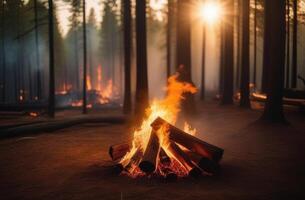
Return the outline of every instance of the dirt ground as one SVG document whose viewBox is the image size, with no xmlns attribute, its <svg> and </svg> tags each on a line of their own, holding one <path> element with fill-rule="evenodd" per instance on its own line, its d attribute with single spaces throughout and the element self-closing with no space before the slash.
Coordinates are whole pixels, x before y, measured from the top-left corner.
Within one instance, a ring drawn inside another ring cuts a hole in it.
<svg viewBox="0 0 305 200">
<path fill-rule="evenodd" d="M 131 138 L 132 127 L 126 124 L 118 125 L 92 124 L 84 124 L 55 132 L 9 139 L 0 141 L 0 199 L 99 199 L 104 200 L 139 199 L 143 200 L 158 199 L 171 199 L 175 200 L 202 199 L 216 200 L 221 199 L 305 199 L 305 117 L 293 110 L 286 111 L 286 115 L 291 125 L 269 125 L 256 122 L 261 114 L 261 110 L 244 110 L 234 106 L 220 106 L 214 103 L 206 103 L 198 106 L 198 115 L 192 120 L 192 124 L 197 128 L 198 132 L 197 136 L 209 142 L 225 149 L 224 157 L 221 163 L 222 167 L 221 173 L 214 177 L 203 177 L 198 180 L 188 179 L 182 179 L 172 183 L 167 183 L 161 180 L 137 179 L 131 179 L 127 177 L 117 176 L 104 169 L 104 165 L 109 164 L 108 149 L 109 145 L 122 142 Z"/>
</svg>

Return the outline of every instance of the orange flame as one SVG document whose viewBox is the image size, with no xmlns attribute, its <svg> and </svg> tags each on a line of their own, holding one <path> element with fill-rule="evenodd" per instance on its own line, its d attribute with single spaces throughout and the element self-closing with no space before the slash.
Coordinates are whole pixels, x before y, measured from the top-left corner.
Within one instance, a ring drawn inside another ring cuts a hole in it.
<svg viewBox="0 0 305 200">
<path fill-rule="evenodd" d="M 188 83 L 177 81 L 178 75 L 179 74 L 175 74 L 168 79 L 168 85 L 166 89 L 167 91 L 167 96 L 163 99 L 155 99 L 146 110 L 146 117 L 139 128 L 133 133 L 134 139 L 133 137 L 132 148 L 123 158 L 120 162 L 124 166 L 129 165 L 130 160 L 137 150 L 142 150 L 140 151 L 145 152 L 147 145 L 152 129 L 150 125 L 157 117 L 160 117 L 172 124 L 176 124 L 177 117 L 180 111 L 180 106 L 183 99 L 183 93 L 196 93 L 197 89 Z M 167 131 L 166 127 L 159 129 L 157 134 L 159 138 L 162 148 L 166 151 L 168 143 Z M 187 170 L 181 164 L 177 162 L 173 162 L 175 166 L 171 166 L 172 170 L 175 170 L 178 175 L 185 175 Z M 133 166 L 132 170 L 130 170 L 130 175 L 133 177 L 137 176 L 138 171 L 137 166 Z M 195 134 L 194 130 L 190 129 L 189 125 L 185 125 L 185 130 L 191 134 Z M 172 157 L 168 152 L 165 153 Z"/>
<path fill-rule="evenodd" d="M 32 117 L 37 117 L 38 115 L 39 114 L 35 112 L 31 112 L 28 114 Z"/>
</svg>

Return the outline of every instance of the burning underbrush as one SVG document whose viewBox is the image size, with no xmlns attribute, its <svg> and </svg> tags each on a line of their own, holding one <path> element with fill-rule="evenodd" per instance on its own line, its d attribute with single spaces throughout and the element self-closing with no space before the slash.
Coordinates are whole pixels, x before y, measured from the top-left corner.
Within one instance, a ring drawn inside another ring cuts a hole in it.
<svg viewBox="0 0 305 200">
<path fill-rule="evenodd" d="M 92 87 L 90 83 L 90 78 L 87 78 L 87 108 L 97 107 L 102 106 L 119 106 L 120 102 L 120 96 L 118 90 L 114 85 L 112 81 L 110 79 L 104 87 L 100 86 Z M 56 92 L 56 98 L 57 106 L 62 107 L 81 107 L 83 103 L 82 100 L 82 92 L 80 91 L 78 92 L 73 90 L 71 86 L 62 86 L 63 89 Z"/>
<path fill-rule="evenodd" d="M 218 162 L 221 160 L 223 153 L 222 149 L 207 143 L 195 137 L 196 133 L 196 129 L 191 129 L 186 121 L 183 130 L 180 129 L 175 126 L 180 109 L 181 102 L 185 93 L 196 93 L 197 89 L 190 84 L 178 81 L 178 76 L 177 74 L 169 78 L 166 90 L 167 95 L 164 99 L 158 100 L 154 100 L 146 111 L 146 116 L 141 125 L 133 132 L 133 140 L 131 144 L 126 143 L 110 146 L 109 153 L 113 161 L 119 162 L 116 166 L 120 169 L 120 173 L 135 178 L 145 176 L 157 176 L 172 179 L 179 177 L 184 177 L 188 176 L 197 177 L 203 174 L 210 175 L 215 174 L 219 167 Z"/>
</svg>

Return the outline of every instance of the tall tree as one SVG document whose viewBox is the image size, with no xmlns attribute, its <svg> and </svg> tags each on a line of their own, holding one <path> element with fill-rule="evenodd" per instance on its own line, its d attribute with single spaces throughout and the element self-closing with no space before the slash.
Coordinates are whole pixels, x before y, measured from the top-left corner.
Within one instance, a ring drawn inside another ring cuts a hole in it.
<svg viewBox="0 0 305 200">
<path fill-rule="evenodd" d="M 206 49 L 205 51 L 206 47 L 205 49 L 206 43 L 206 24 L 203 24 L 203 28 L 202 32 L 203 30 L 202 39 L 202 62 L 201 66 L 202 64 L 201 79 L 201 88 L 200 99 L 203 100 L 205 99 L 205 62 L 206 58 L 205 60 L 206 55 L 205 57 Z"/>
<path fill-rule="evenodd" d="M 177 63 L 178 71 L 181 75 L 179 77 L 181 81 L 187 82 L 193 84 L 192 80 L 191 71 L 191 0 L 178 0 L 177 3 L 177 59 Z M 195 112 L 195 106 L 194 95 L 189 93 L 184 96 L 185 99 L 182 105 L 182 110 L 186 113 L 190 114 Z"/>
<path fill-rule="evenodd" d="M 88 62 L 88 73 L 90 77 L 91 84 L 94 85 L 94 82 L 95 74 L 94 70 L 96 66 L 94 60 L 96 50 L 94 47 L 96 46 L 95 44 L 96 34 L 97 36 L 96 18 L 95 12 L 93 8 L 91 8 L 90 11 L 87 24 L 87 36 Z"/>
<path fill-rule="evenodd" d="M 292 53 L 292 82 L 291 84 L 292 88 L 296 88 L 297 86 L 297 51 L 297 47 L 298 27 L 298 0 L 293 0 L 293 39 L 292 48 L 293 46 Z"/>
<path fill-rule="evenodd" d="M 167 77 L 169 77 L 171 73 L 171 44 L 172 30 L 171 30 L 173 22 L 173 7 L 174 1 L 172 0 L 168 0 L 168 4 L 167 19 L 167 30 L 166 37 L 167 55 Z"/>
<path fill-rule="evenodd" d="M 103 15 L 103 19 L 101 25 L 101 42 L 100 46 L 101 48 L 102 66 L 104 66 L 103 70 L 104 72 L 104 79 L 112 79 L 112 80 L 114 84 L 115 78 L 115 56 L 117 55 L 118 51 L 116 37 L 117 36 L 119 31 L 117 30 L 119 29 L 118 24 L 117 17 L 114 11 L 114 5 L 115 7 L 113 0 L 105 0 L 104 3 Z"/>
<path fill-rule="evenodd" d="M 286 88 L 289 88 L 290 86 L 290 0 L 286 0 L 286 21 L 287 19 L 286 25 L 287 29 L 286 33 Z"/>
<path fill-rule="evenodd" d="M 256 83 L 257 75 L 257 7 L 258 3 L 257 0 L 254 0 L 254 14 L 253 19 L 254 17 L 253 24 L 253 33 L 254 31 L 253 40 L 254 38 L 253 45 L 253 83 L 255 87 L 257 87 Z"/>
<path fill-rule="evenodd" d="M 132 38 L 131 33 L 132 35 L 131 27 L 132 29 L 131 18 L 131 0 L 122 0 L 123 8 L 123 19 L 124 39 L 124 65 L 125 71 L 124 98 L 123 110 L 125 114 L 130 114 L 131 110 L 131 60 Z"/>
<path fill-rule="evenodd" d="M 6 27 L 5 26 L 5 1 L 3 0 L 1 0 L 1 13 L 0 11 L 1 19 L 1 58 L 2 62 L 1 63 L 1 67 L 2 79 L 0 85 L 1 83 L 1 101 L 4 102 L 6 101 L 6 97 L 5 99 L 6 93 L 6 75 L 5 77 L 6 69 L 6 65 L 5 40 L 6 35 L 5 32 Z"/>
<path fill-rule="evenodd" d="M 236 26 L 237 38 L 237 45 L 236 50 L 237 48 L 236 63 L 236 79 L 235 77 L 236 82 L 236 84 L 235 82 L 237 88 L 240 88 L 240 66 L 241 68 L 240 64 L 241 58 L 240 60 L 241 54 L 241 30 L 242 28 L 241 23 L 242 19 L 241 21 L 242 4 L 242 0 L 237 0 L 237 11 L 236 18 L 237 18 L 236 22 L 237 28 Z"/>
<path fill-rule="evenodd" d="M 137 56 L 136 61 L 137 59 L 136 81 L 136 93 L 135 110 L 136 114 L 140 116 L 144 114 L 144 109 L 148 106 L 149 102 L 148 95 L 148 87 L 147 54 L 147 48 L 146 25 L 146 1 L 140 0 L 136 0 L 136 50 Z"/>
<path fill-rule="evenodd" d="M 79 66 L 79 36 L 80 24 L 79 17 L 81 13 L 81 0 L 63 0 L 71 4 L 71 9 L 70 11 L 72 14 L 70 18 L 72 30 L 71 29 L 73 36 L 73 46 L 74 54 L 73 58 L 74 64 L 74 71 L 75 75 L 74 77 L 75 83 L 75 87 L 77 91 L 80 91 L 80 80 L 79 73 L 80 75 Z"/>
<path fill-rule="evenodd" d="M 267 51 L 268 58 L 264 56 L 265 64 L 266 70 L 268 78 L 267 85 L 267 98 L 262 119 L 266 121 L 277 122 L 284 122 L 285 118 L 283 112 L 283 107 L 282 103 L 283 95 L 284 78 L 285 58 L 285 0 L 265 0 L 265 32 L 270 33 L 277 33 L 275 34 L 265 34 L 266 38 L 264 40 L 265 45 L 264 46 L 264 51 Z"/>
<path fill-rule="evenodd" d="M 241 81 L 240 90 L 241 94 L 240 105 L 242 107 L 250 108 L 250 104 L 249 95 L 250 95 L 249 88 L 249 80 L 250 72 L 249 74 L 250 69 L 249 62 L 249 37 L 250 39 L 249 32 L 249 14 L 250 4 L 249 0 L 246 0 L 242 1 L 242 51 L 241 72 Z"/>
<path fill-rule="evenodd" d="M 41 98 L 41 94 L 42 88 L 41 82 L 40 65 L 40 60 L 39 45 L 39 41 L 38 18 L 38 0 L 34 0 L 34 15 L 35 33 L 35 43 L 36 61 L 36 78 L 37 90 L 37 94 L 36 92 L 37 99 L 39 99 Z"/>
<path fill-rule="evenodd" d="M 223 91 L 221 104 L 232 104 L 233 102 L 233 66 L 234 60 L 233 56 L 234 48 L 233 42 L 234 38 L 234 27 L 233 23 L 234 19 L 234 15 L 230 12 L 228 12 L 226 18 L 223 29 L 224 29 L 224 57 L 223 82 Z M 234 7 L 233 6 L 233 0 L 226 0 L 226 9 L 232 11 Z"/>
<path fill-rule="evenodd" d="M 86 114 L 87 112 L 87 40 L 86 23 L 86 0 L 83 0 L 83 4 L 82 8 L 83 12 L 83 101 L 82 110 L 83 114 Z"/>
<path fill-rule="evenodd" d="M 49 33 L 49 85 L 48 110 L 48 114 L 50 117 L 54 117 L 55 115 L 55 83 L 54 60 L 54 26 L 53 21 L 54 17 L 53 10 L 53 0 L 48 0 L 48 6 L 49 8 L 48 13 Z"/>
</svg>

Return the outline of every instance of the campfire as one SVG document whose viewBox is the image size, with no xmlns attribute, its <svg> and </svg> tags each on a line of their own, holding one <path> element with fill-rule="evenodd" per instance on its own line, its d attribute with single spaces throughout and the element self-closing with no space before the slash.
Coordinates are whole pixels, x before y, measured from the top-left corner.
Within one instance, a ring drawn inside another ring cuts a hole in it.
<svg viewBox="0 0 305 200">
<path fill-rule="evenodd" d="M 219 168 L 219 163 L 223 154 L 223 149 L 210 144 L 201 140 L 195 136 L 196 130 L 192 128 L 185 122 L 183 131 L 175 126 L 180 109 L 181 102 L 185 93 L 195 93 L 197 90 L 190 84 L 177 81 L 178 74 L 169 78 L 166 98 L 159 100 L 154 100 L 150 106 L 146 111 L 146 116 L 141 125 L 133 134 L 134 136 L 133 140 L 130 144 L 126 143 L 110 146 L 109 153 L 112 160 L 118 162 L 117 166 L 121 173 L 134 178 L 146 176 L 150 177 L 153 176 L 165 177 L 170 179 L 189 176 L 196 177 L 203 175 L 211 175 L 216 173 Z"/>
</svg>

